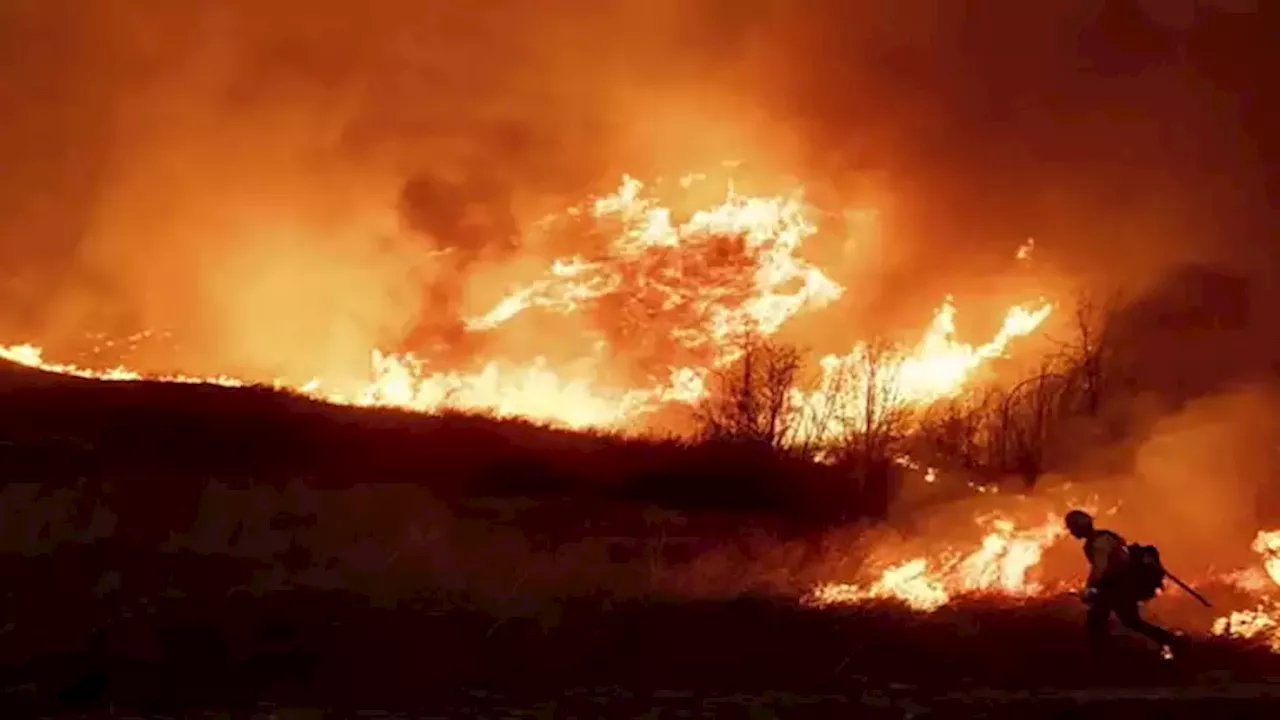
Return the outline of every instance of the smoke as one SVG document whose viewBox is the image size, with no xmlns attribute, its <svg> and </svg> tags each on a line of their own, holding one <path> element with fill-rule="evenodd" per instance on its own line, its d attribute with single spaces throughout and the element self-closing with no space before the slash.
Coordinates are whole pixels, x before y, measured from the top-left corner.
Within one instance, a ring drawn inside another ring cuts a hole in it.
<svg viewBox="0 0 1280 720">
<path fill-rule="evenodd" d="M 0 259 L 8 270 L 0 285 L 5 336 L 71 346 L 87 331 L 127 334 L 142 328 L 169 329 L 183 339 L 184 354 L 171 361 L 191 372 L 340 377 L 364 371 L 370 348 L 461 346 L 457 317 L 486 308 L 513 280 L 544 266 L 550 251 L 522 230 L 628 172 L 644 177 L 707 170 L 726 160 L 745 160 L 753 179 L 795 174 L 834 205 L 877 208 L 883 225 L 876 239 L 861 234 L 835 279 L 858 286 L 848 299 L 857 313 L 918 323 L 946 292 L 981 303 L 992 275 L 1029 234 L 1038 237 L 1038 257 L 1070 280 L 1141 282 L 1188 258 L 1236 256 L 1254 189 L 1233 103 L 1215 103 L 1211 78 L 1190 60 L 1169 61 L 1157 45 L 1123 57 L 1139 70 L 1123 77 L 1099 72 L 1141 16 L 1100 21 L 1095 4 L 1052 2 L 1021 10 L 969 12 L 956 3 L 832 3 L 798 8 L 772 0 L 573 3 L 552 13 L 543 3 L 517 1 L 457 5 L 389 0 L 355 11 L 347 3 L 288 0 L 194 4 L 26 0 L 7 3 L 0 19 L 0 99 L 7 111 L 0 139 Z M 1165 11 L 1154 21 L 1157 34 L 1190 32 L 1181 14 Z M 1103 23 L 1092 46 L 1067 40 Z"/>
<path fill-rule="evenodd" d="M 87 330 L 124 333 L 141 328 L 173 328 L 187 346 L 184 370 L 341 376 L 366 368 L 370 348 L 396 346 L 420 321 L 459 315 L 463 297 L 484 294 L 483 266 L 514 252 L 518 225 L 575 195 L 602 169 L 601 152 L 606 135 L 622 138 L 627 98 L 605 79 L 622 80 L 626 41 L 604 62 L 585 62 L 604 42 L 591 28 L 615 27 L 633 41 L 663 21 L 662 8 L 602 10 L 552 16 L 528 4 L 510 3 L 503 9 L 460 11 L 435 4 L 396 2 L 353 14 L 336 3 L 234 3 L 183 7 L 143 2 L 123 12 L 98 4 L 27 3 L 10 6 L 6 23 L 9 52 L 32 78 L 9 86 L 15 116 L 2 139 L 6 161 L 4 250 L 21 271 L 6 279 L 7 323 L 47 344 L 74 343 Z"/>
<path fill-rule="evenodd" d="M 1272 389 L 1247 388 L 1199 400 L 1158 422 L 1137 449 L 1132 479 L 1122 485 L 1124 506 L 1117 520 L 1129 534 L 1159 544 L 1174 568 L 1232 567 L 1245 564 L 1253 557 L 1249 547 L 1258 529 L 1277 521 L 1277 496 L 1273 488 L 1275 474 L 1280 467 L 1277 449 L 1280 438 L 1280 399 Z"/>
<path fill-rule="evenodd" d="M 924 544 L 924 552 L 937 552 L 939 547 L 976 548 L 984 531 L 974 520 L 994 514 L 1015 521 L 1019 527 L 1032 527 L 1077 506 L 1095 513 L 1098 525 L 1120 533 L 1130 541 L 1157 545 L 1171 570 L 1191 580 L 1258 565 L 1258 556 L 1249 548 L 1259 529 L 1273 528 L 1280 520 L 1280 495 L 1274 488 L 1274 476 L 1280 468 L 1280 397 L 1271 386 L 1245 386 L 1194 400 L 1174 409 L 1144 400 L 1130 417 L 1144 416 L 1125 437 L 1108 444 L 1089 445 L 1082 441 L 1076 448 L 1075 469 L 1043 477 L 1028 496 L 1009 486 L 1000 492 L 929 504 L 906 501 L 897 510 L 897 523 L 905 527 L 905 535 Z M 1082 560 L 1069 537 L 1043 562 L 1042 571 L 1052 578 L 1077 577 Z"/>
</svg>

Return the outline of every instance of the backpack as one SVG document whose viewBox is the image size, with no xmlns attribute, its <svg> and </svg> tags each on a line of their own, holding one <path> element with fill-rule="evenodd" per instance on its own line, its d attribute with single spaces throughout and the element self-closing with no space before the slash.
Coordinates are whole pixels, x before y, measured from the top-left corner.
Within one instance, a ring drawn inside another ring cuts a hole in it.
<svg viewBox="0 0 1280 720">
<path fill-rule="evenodd" d="M 1108 530 L 1100 530 L 1097 536 L 1106 535 L 1114 538 L 1122 544 L 1126 558 L 1125 575 L 1121 583 L 1133 593 L 1135 600 L 1144 601 L 1154 598 L 1159 590 L 1163 588 L 1166 572 L 1162 564 L 1158 549 L 1154 546 L 1135 543 L 1126 543 L 1122 537 Z M 1092 540 L 1085 544 L 1085 557 L 1092 557 Z"/>
<path fill-rule="evenodd" d="M 1138 600 L 1149 600 L 1155 597 L 1158 591 L 1163 587 L 1166 576 L 1166 572 L 1162 565 L 1158 549 L 1154 546 L 1131 543 L 1127 548 L 1129 558 L 1128 573 L 1132 582 L 1132 587 Z"/>
</svg>

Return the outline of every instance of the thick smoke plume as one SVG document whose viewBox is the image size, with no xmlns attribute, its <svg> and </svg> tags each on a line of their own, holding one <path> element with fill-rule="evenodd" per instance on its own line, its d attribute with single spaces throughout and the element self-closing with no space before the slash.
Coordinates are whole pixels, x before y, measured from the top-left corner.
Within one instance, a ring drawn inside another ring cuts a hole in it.
<svg viewBox="0 0 1280 720">
<path fill-rule="evenodd" d="M 174 328 L 195 348 L 184 364 L 205 357 L 225 371 L 337 373 L 364 370 L 370 348 L 396 346 L 423 318 L 447 327 L 469 283 L 485 285 L 478 263 L 510 256 L 518 225 L 578 197 L 589 180 L 605 170 L 601 133 L 625 134 L 628 112 L 617 86 L 634 57 L 615 44 L 609 63 L 598 30 L 610 26 L 635 39 L 662 22 L 662 11 L 597 10 L 560 16 L 518 4 L 482 11 L 400 1 L 352 15 L 345 4 L 273 2 L 186 6 L 140 2 L 122 13 L 106 4 L 27 3 L 10 11 L 7 48 L 19 61 L 10 106 L 16 116 L 6 137 L 6 208 L 5 249 L 23 271 L 9 281 L 17 325 L 43 342 L 73 341 L 85 330 L 117 332 L 145 327 Z"/>
<path fill-rule="evenodd" d="M 1250 22 L 1241 3 L 1162 3 L 1057 1 L 998 11 L 954 2 L 885 3 L 664 2 L 456 4 L 389 0 L 355 8 L 337 0 L 199 3 L 20 0 L 6 4 L 0 19 L 0 101 L 6 109 L 0 136 L 0 258 L 6 270 L 0 290 L 5 336 L 71 348 L 89 331 L 121 335 L 145 328 L 174 330 L 185 352 L 159 360 L 189 372 L 340 377 L 365 371 L 370 348 L 449 347 L 471 353 L 458 334 L 458 315 L 484 308 L 512 281 L 540 271 L 551 252 L 521 230 L 626 173 L 676 175 L 739 159 L 760 179 L 795 175 L 832 209 L 875 207 L 883 224 L 828 271 L 857 288 L 842 310 L 918 324 L 947 292 L 978 298 L 1018 244 L 1033 234 L 1059 276 L 1040 278 L 1047 287 L 1120 278 L 1140 284 L 1187 258 L 1239 259 L 1261 185 L 1240 132 L 1241 107 L 1216 101 L 1214 70 L 1203 63 L 1219 28 Z M 882 328 L 852 321 L 849 334 Z"/>
<path fill-rule="evenodd" d="M 1170 562 L 1186 568 L 1227 567 L 1250 558 L 1249 546 L 1258 528 L 1270 528 L 1280 518 L 1273 478 L 1280 465 L 1277 449 L 1280 438 L 1280 400 L 1272 389 L 1246 388 L 1193 402 L 1183 410 L 1160 420 L 1137 449 L 1132 480 L 1122 485 L 1125 505 L 1119 516 L 1129 532 L 1166 547 Z"/>
</svg>

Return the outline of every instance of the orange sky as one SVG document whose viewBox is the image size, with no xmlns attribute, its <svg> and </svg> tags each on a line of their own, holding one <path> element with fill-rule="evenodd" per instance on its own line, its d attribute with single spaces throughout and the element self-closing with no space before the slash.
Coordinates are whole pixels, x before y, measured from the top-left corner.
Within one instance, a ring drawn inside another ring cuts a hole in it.
<svg viewBox="0 0 1280 720">
<path fill-rule="evenodd" d="M 1142 284 L 1179 261 L 1207 257 L 1257 259 L 1244 235 L 1263 185 L 1240 130 L 1240 107 L 1219 92 L 1192 51 L 1179 62 L 1152 35 L 1193 47 L 1183 3 L 1162 3 L 1155 26 L 1065 0 L 995 15 L 941 2 L 894 6 L 865 2 L 805 6 L 776 2 L 575 3 L 572 13 L 551 13 L 540 3 L 513 1 L 444 9 L 440 4 L 387 0 L 354 13 L 338 2 L 229 2 L 203 9 L 146 0 L 130 3 L 28 1 L 9 3 L 0 22 L 0 102 L 7 109 L 0 134 L 0 256 L 10 270 L 0 283 L 0 327 L 16 339 L 70 340 L 90 328 L 119 335 L 154 326 L 178 331 L 192 357 L 217 357 L 221 369 L 281 370 L 280 346 L 308 348 L 308 364 L 345 368 L 352 347 L 393 346 L 418 326 L 445 334 L 459 312 L 543 264 L 553 250 L 504 236 L 614 183 L 623 171 L 644 177 L 713 170 L 724 160 L 744 160 L 742 175 L 770 182 L 792 174 L 832 211 L 874 207 L 880 224 L 847 250 L 838 240 L 814 248 L 834 277 L 857 288 L 841 302 L 850 333 L 886 322 L 919 324 L 947 292 L 968 300 L 980 325 L 1007 299 L 982 296 L 1005 282 L 1010 250 L 1034 234 L 1050 285 L 1109 279 Z M 480 229 L 408 238 L 400 231 L 413 213 L 419 219 Z M 447 201 L 413 200 L 404 190 L 413 183 L 439 190 Z M 841 221 L 827 225 L 837 237 L 857 233 Z"/>
</svg>

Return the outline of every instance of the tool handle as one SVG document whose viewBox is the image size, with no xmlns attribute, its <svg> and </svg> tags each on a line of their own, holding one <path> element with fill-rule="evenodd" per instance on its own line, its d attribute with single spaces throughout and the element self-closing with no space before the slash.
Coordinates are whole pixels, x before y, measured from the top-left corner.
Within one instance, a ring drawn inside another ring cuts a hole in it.
<svg viewBox="0 0 1280 720">
<path fill-rule="evenodd" d="M 1211 603 L 1202 595 L 1192 588 L 1166 569 L 1165 574 L 1168 579 L 1185 591 L 1206 607 L 1212 607 Z"/>
</svg>

